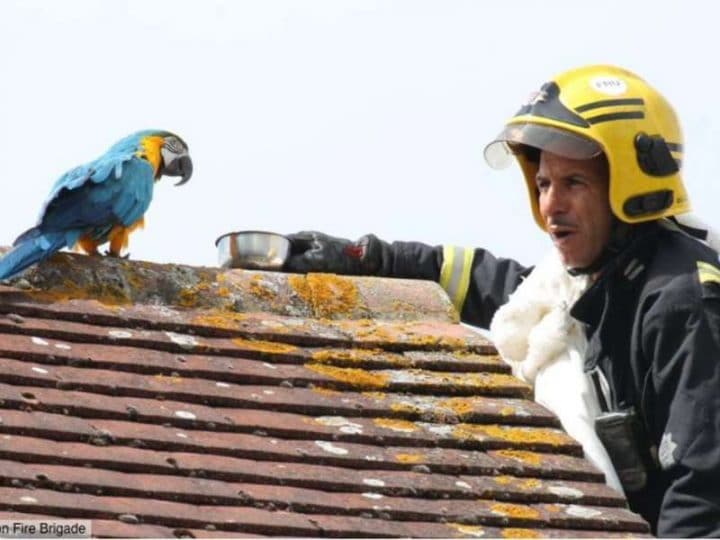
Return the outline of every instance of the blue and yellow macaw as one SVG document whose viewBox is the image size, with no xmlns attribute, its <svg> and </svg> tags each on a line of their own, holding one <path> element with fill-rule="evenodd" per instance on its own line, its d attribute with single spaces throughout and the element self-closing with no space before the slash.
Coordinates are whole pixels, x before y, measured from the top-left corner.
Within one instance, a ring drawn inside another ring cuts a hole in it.
<svg viewBox="0 0 720 540">
<path fill-rule="evenodd" d="M 89 254 L 98 254 L 98 247 L 109 241 L 110 245 L 107 255 L 120 256 L 123 249 L 127 247 L 130 232 L 144 225 L 144 215 L 152 200 L 154 183 L 164 175 L 182 177 L 176 185 L 182 185 L 190 179 L 193 168 L 186 143 L 176 135 L 162 130 L 145 130 L 126 137 L 115 144 L 102 156 L 91 162 L 72 169 L 59 178 L 42 208 L 38 224 L 22 234 L 15 240 L 13 248 L 0 261 L 0 280 L 13 276 L 35 263 L 45 259 L 62 248 L 75 246 Z"/>
</svg>

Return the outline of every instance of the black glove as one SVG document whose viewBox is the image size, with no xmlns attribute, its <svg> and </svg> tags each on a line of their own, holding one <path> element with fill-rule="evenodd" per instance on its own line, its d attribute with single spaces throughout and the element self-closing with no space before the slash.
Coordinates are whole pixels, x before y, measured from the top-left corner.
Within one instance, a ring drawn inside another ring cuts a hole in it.
<svg viewBox="0 0 720 540">
<path fill-rule="evenodd" d="M 373 235 L 365 235 L 355 242 L 346 239 L 334 237 L 315 231 L 305 231 L 287 235 L 291 242 L 290 255 L 282 270 L 296 273 L 321 272 L 351 275 L 377 275 L 382 266 L 382 241 Z"/>
</svg>

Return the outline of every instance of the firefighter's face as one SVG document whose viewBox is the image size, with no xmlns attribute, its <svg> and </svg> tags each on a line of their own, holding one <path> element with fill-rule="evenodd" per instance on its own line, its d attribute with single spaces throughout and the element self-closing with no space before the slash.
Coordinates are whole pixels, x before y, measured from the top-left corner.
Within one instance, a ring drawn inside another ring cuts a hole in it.
<svg viewBox="0 0 720 540">
<path fill-rule="evenodd" d="M 559 252 L 565 266 L 569 268 L 582 268 L 590 265 L 598 258 L 609 241 L 611 233 L 612 217 L 608 192 L 608 171 L 607 162 L 604 156 L 588 160 L 573 160 L 542 151 L 536 181 L 540 213 L 552 240 Z"/>
</svg>

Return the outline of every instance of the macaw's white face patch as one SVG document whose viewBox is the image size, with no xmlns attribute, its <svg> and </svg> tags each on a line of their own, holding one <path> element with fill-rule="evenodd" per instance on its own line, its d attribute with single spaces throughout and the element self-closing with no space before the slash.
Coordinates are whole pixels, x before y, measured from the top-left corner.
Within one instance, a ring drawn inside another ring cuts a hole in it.
<svg viewBox="0 0 720 540">
<path fill-rule="evenodd" d="M 160 150 L 163 160 L 167 164 L 180 157 L 188 155 L 188 150 L 180 140 L 175 137 L 170 136 L 165 138 L 164 143 Z"/>
<path fill-rule="evenodd" d="M 183 143 L 176 137 L 172 136 L 167 136 L 164 140 L 163 148 L 167 149 L 168 151 L 173 153 L 179 155 L 187 154 L 187 149 Z"/>
<path fill-rule="evenodd" d="M 663 470 L 666 470 L 672 467 L 677 462 L 675 452 L 677 448 L 677 444 L 672 439 L 672 432 L 665 432 L 662 437 L 658 452 L 658 459 Z"/>
</svg>

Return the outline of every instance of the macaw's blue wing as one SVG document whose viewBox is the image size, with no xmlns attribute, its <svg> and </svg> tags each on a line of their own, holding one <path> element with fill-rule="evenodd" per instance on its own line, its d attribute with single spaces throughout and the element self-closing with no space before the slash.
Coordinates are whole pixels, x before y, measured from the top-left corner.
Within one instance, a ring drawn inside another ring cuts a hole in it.
<svg viewBox="0 0 720 540">
<path fill-rule="evenodd" d="M 13 250 L 0 261 L 0 280 L 12 276 L 64 247 L 74 245 L 82 236 L 88 236 L 102 243 L 106 241 L 113 227 L 117 225 L 129 227 L 141 219 L 152 200 L 154 177 L 152 166 L 146 161 L 124 150 L 111 152 L 89 164 L 73 169 L 61 177 L 55 184 L 41 214 L 39 224 L 21 235 L 15 241 Z"/>
<path fill-rule="evenodd" d="M 43 232 L 55 232 L 79 229 L 87 233 L 115 225 L 129 226 L 142 218 L 152 199 L 153 189 L 153 168 L 147 161 L 134 157 L 105 170 L 111 174 L 104 178 L 99 178 L 97 173 L 86 178 L 85 182 L 78 183 L 73 180 L 68 185 L 73 187 L 62 187 L 52 199 L 48 201 L 38 226 Z"/>
<path fill-rule="evenodd" d="M 93 161 L 70 170 L 60 177 L 53 186 L 40 213 L 41 223 L 49 204 L 56 200 L 62 191 L 72 191 L 89 184 L 99 184 L 107 181 L 113 177 L 117 179 L 122 176 L 124 164 L 135 158 L 135 154 L 129 147 L 113 151 L 116 145 L 108 153 Z"/>
</svg>

